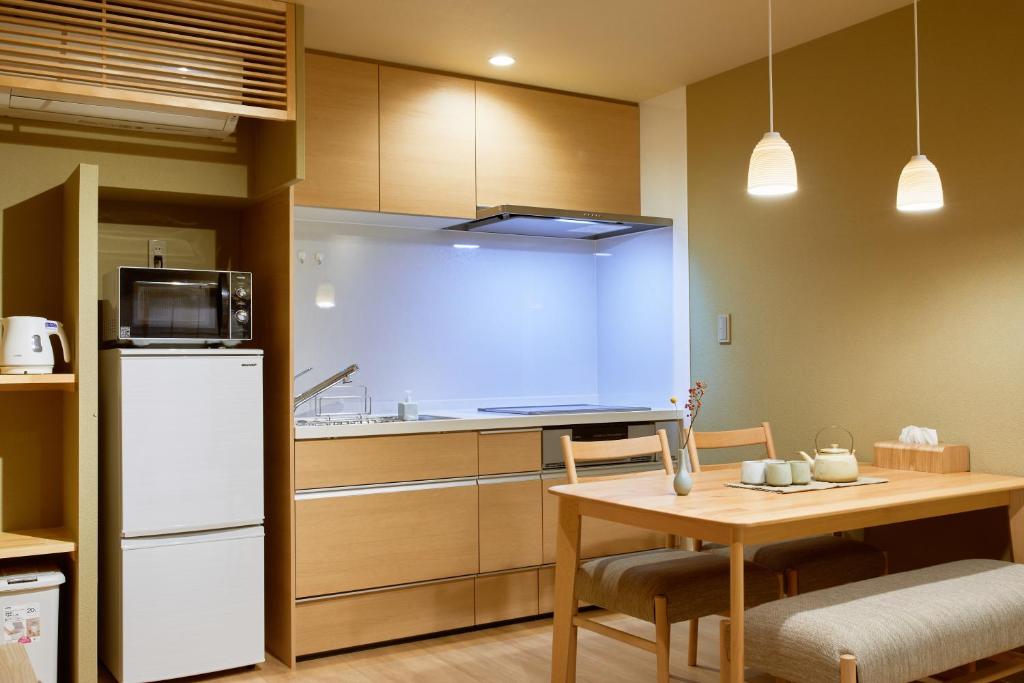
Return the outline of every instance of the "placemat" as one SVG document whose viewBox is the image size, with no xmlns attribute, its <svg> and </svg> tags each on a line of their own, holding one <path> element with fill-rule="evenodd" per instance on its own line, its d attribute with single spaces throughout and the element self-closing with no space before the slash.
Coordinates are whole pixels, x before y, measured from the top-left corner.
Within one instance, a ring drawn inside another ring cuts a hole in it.
<svg viewBox="0 0 1024 683">
<path fill-rule="evenodd" d="M 783 494 L 795 493 L 865 485 L 887 483 L 888 479 L 875 477 L 861 477 L 855 482 L 840 483 L 813 481 L 805 485 L 776 486 L 747 484 L 740 482 L 728 482 L 725 486 L 737 488 L 741 488 Z"/>
</svg>

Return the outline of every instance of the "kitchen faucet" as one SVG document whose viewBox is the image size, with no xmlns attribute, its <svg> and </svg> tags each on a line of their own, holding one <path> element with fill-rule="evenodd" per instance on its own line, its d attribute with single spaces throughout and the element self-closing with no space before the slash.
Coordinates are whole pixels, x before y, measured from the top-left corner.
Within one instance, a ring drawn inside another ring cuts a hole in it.
<svg viewBox="0 0 1024 683">
<path fill-rule="evenodd" d="M 298 408 L 321 393 L 331 388 L 339 383 L 350 383 L 352 375 L 359 370 L 358 364 L 352 364 L 295 397 L 294 402 L 294 410 L 298 410 Z"/>
</svg>

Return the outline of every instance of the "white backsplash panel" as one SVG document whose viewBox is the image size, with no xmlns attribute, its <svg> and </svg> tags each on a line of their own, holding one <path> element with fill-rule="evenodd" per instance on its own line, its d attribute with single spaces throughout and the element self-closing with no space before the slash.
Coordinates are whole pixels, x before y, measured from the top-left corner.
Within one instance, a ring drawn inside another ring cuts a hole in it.
<svg viewBox="0 0 1024 683">
<path fill-rule="evenodd" d="M 665 362 L 663 348 L 671 349 L 671 233 L 615 243 L 481 234 L 297 221 L 296 225 L 295 332 L 295 371 L 311 366 L 315 369 L 296 381 L 297 392 L 353 362 L 361 366 L 354 380 L 369 387 L 376 412 L 390 412 L 408 388 L 421 405 L 420 412 L 433 406 L 474 407 L 486 405 L 602 401 L 605 386 L 622 382 L 622 396 L 641 396 L 644 383 L 659 399 L 671 381 L 671 355 Z M 335 286 L 336 307 L 317 308 L 314 293 L 323 281 Z M 622 258 L 664 261 L 650 273 L 651 263 L 611 266 L 621 250 Z M 663 293 L 649 291 L 668 268 Z M 607 246 L 615 252 L 611 257 L 595 255 Z M 610 287 L 599 284 L 601 273 L 608 273 Z M 298 263 L 298 252 L 305 252 L 305 263 Z M 654 354 L 644 351 L 655 341 Z M 610 346 L 602 351 L 605 336 Z"/>
</svg>

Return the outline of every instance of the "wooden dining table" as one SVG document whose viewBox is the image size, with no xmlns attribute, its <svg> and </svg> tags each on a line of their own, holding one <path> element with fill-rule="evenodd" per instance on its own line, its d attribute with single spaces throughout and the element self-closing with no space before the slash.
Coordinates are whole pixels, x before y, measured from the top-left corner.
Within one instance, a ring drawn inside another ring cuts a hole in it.
<svg viewBox="0 0 1024 683">
<path fill-rule="evenodd" d="M 578 606 L 575 590 L 576 573 L 580 560 L 580 532 L 582 517 L 592 517 L 689 538 L 725 544 L 730 548 L 730 603 L 729 682 L 743 681 L 744 663 L 744 546 L 992 508 L 1007 508 L 1012 556 L 1016 562 L 1024 562 L 1024 478 L 973 472 L 936 474 L 861 466 L 861 476 L 886 478 L 885 483 L 784 494 L 724 486 L 739 479 L 738 465 L 693 473 L 694 485 L 688 497 L 674 494 L 671 477 L 660 471 L 622 478 L 555 486 L 549 490 L 559 498 L 551 681 L 561 683 L 575 680 L 576 643 L 577 629 L 574 622 Z"/>
</svg>

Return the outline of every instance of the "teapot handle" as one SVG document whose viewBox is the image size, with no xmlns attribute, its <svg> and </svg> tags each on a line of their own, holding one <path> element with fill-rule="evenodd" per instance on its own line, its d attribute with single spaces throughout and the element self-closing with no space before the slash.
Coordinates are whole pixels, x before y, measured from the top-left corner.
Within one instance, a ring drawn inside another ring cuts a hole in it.
<svg viewBox="0 0 1024 683">
<path fill-rule="evenodd" d="M 846 432 L 850 440 L 850 452 L 855 454 L 854 443 L 854 438 L 851 432 L 846 428 L 839 425 L 831 425 L 821 429 L 816 434 L 814 438 L 815 453 L 816 455 L 820 450 L 818 440 L 821 433 L 831 429 L 839 429 Z"/>
</svg>

